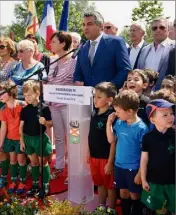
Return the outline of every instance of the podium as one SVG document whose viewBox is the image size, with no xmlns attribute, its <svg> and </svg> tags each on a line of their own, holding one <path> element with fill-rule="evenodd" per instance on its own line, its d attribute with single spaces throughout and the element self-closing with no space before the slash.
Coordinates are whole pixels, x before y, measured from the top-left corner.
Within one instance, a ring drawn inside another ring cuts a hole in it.
<svg viewBox="0 0 176 215">
<path fill-rule="evenodd" d="M 44 100 L 47 102 L 63 103 L 68 105 L 67 131 L 68 151 L 68 200 L 77 203 L 86 203 L 94 199 L 94 188 L 93 183 L 91 177 L 89 166 L 86 159 L 88 144 L 88 135 L 90 122 L 90 118 L 93 106 L 92 103 L 92 87 L 75 86 L 47 85 L 43 85 L 44 95 Z"/>
</svg>

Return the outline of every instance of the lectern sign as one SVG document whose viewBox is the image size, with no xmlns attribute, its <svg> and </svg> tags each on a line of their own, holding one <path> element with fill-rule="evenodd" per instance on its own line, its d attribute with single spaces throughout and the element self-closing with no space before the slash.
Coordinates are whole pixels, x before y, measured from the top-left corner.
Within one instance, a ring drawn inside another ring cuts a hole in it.
<svg viewBox="0 0 176 215">
<path fill-rule="evenodd" d="M 86 87 L 72 86 L 54 85 L 44 85 L 43 89 L 44 91 L 44 100 L 47 101 L 51 102 L 68 104 L 85 105 L 90 105 L 90 98 L 92 95 L 92 87 Z"/>
</svg>

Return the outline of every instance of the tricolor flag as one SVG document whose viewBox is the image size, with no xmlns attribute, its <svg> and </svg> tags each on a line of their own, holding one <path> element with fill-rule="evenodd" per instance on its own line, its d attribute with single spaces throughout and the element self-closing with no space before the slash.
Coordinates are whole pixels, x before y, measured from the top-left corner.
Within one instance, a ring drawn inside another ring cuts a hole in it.
<svg viewBox="0 0 176 215">
<path fill-rule="evenodd" d="M 28 0 L 28 13 L 26 21 L 26 24 L 27 28 L 26 26 L 25 36 L 29 35 L 27 34 L 32 34 L 36 36 L 38 38 L 39 44 L 38 43 L 39 47 L 39 50 L 42 51 L 43 47 L 42 48 L 42 43 L 41 38 L 39 34 L 39 23 L 38 21 L 36 9 L 34 0 Z"/>
<path fill-rule="evenodd" d="M 64 0 L 62 12 L 59 25 L 59 30 L 68 31 L 68 22 L 69 8 L 69 0 Z"/>
<path fill-rule="evenodd" d="M 46 44 L 46 47 L 49 51 L 50 49 L 50 39 L 52 35 L 56 30 L 56 25 L 54 13 L 53 2 L 52 0 L 47 0 L 46 2 L 45 0 L 44 6 L 44 10 L 43 15 L 41 20 L 40 29 L 40 33 L 41 37 L 45 40 Z"/>
</svg>

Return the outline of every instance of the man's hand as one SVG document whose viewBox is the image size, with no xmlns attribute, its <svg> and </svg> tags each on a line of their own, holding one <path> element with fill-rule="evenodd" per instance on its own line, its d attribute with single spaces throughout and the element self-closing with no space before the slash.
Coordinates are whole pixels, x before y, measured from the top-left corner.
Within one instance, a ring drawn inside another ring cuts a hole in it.
<svg viewBox="0 0 176 215">
<path fill-rule="evenodd" d="M 76 81 L 74 82 L 75 86 L 84 86 L 84 82 Z"/>
<path fill-rule="evenodd" d="M 112 125 L 112 124 L 116 118 L 115 112 L 114 112 L 110 114 L 107 121 L 107 124 Z"/>
<path fill-rule="evenodd" d="M 104 172 L 105 170 L 105 174 L 109 175 L 112 174 L 113 170 L 113 164 L 112 163 L 108 163 L 105 165 Z"/>
</svg>

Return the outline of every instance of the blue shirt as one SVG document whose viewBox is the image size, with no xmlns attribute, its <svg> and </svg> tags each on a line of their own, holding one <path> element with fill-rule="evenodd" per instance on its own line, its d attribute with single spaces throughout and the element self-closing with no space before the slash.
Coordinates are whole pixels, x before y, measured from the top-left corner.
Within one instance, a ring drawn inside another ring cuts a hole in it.
<svg viewBox="0 0 176 215">
<path fill-rule="evenodd" d="M 44 66 L 41 62 L 36 63 L 32 68 L 28 69 L 24 69 L 22 62 L 21 62 L 15 66 L 11 71 L 9 75 L 9 78 L 13 81 L 18 85 L 18 99 L 24 99 L 22 91 L 22 86 L 24 82 L 24 80 L 34 73 L 38 70 L 45 67 Z M 31 80 L 39 80 L 39 78 L 38 74 L 31 76 L 30 79 Z M 45 70 L 42 71 L 43 75 L 42 79 L 44 80 L 47 80 L 47 75 Z"/>
<path fill-rule="evenodd" d="M 115 166 L 125 169 L 130 169 L 134 170 L 139 169 L 140 165 L 141 152 L 142 148 L 142 139 L 144 134 L 148 132 L 148 129 L 145 123 L 140 119 L 139 121 L 129 125 L 125 121 L 117 120 L 113 128 L 115 133 L 117 137 L 116 153 L 115 158 Z"/>
</svg>

